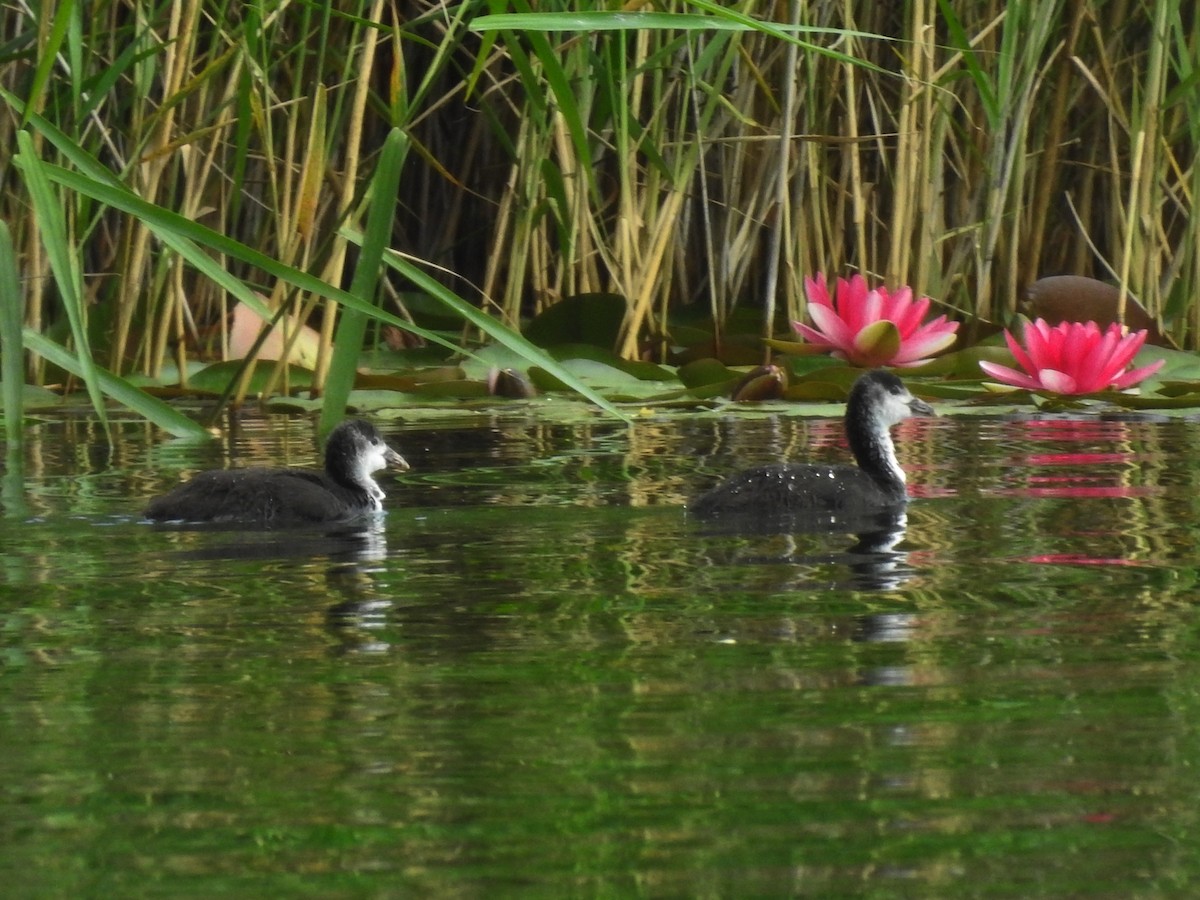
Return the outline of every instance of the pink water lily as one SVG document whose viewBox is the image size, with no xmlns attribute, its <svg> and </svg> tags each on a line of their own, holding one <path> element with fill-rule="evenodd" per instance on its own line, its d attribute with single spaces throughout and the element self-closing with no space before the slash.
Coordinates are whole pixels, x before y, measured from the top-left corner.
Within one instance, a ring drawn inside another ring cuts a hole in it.
<svg viewBox="0 0 1200 900">
<path fill-rule="evenodd" d="M 944 315 L 923 323 L 931 301 L 926 296 L 914 301 L 912 289 L 904 285 L 892 293 L 883 287 L 869 289 L 862 275 L 855 275 L 848 279 L 838 279 L 835 299 L 830 297 L 824 273 L 818 273 L 815 277 L 805 278 L 805 291 L 809 301 L 808 310 L 813 327 L 795 321 L 793 328 L 810 343 L 830 348 L 833 354 L 856 366 L 869 367 L 889 366 L 908 367 L 920 365 L 953 344 L 959 323 L 948 321 Z"/>
<path fill-rule="evenodd" d="M 1024 347 L 1006 329 L 1005 337 L 1010 350 L 1024 372 L 1006 366 L 984 361 L 978 363 L 985 373 L 1004 383 L 1032 390 L 1043 390 L 1061 394 L 1083 394 L 1104 390 L 1110 387 L 1123 390 L 1145 379 L 1159 370 L 1166 361 L 1161 359 L 1140 368 L 1127 368 L 1144 343 L 1147 335 L 1145 330 L 1129 333 L 1119 324 L 1113 323 L 1103 332 L 1095 322 L 1063 322 L 1052 326 L 1040 318 L 1024 327 Z"/>
</svg>

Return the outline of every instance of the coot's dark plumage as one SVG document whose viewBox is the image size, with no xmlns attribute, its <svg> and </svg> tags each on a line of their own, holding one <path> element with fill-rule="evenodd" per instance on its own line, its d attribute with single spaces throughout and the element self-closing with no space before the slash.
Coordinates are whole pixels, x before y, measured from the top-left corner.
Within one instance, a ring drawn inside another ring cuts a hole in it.
<svg viewBox="0 0 1200 900">
<path fill-rule="evenodd" d="M 374 425 L 358 419 L 339 424 L 328 437 L 323 471 L 288 468 L 253 468 L 205 471 L 149 503 L 144 515 L 155 521 L 172 521 L 258 524 L 272 527 L 337 522 L 382 509 L 383 493 L 371 475 L 390 464 L 402 470 L 409 468 L 405 459 L 387 445 Z"/>
<path fill-rule="evenodd" d="M 909 417 L 937 415 L 928 404 L 911 395 L 896 376 L 883 371 L 873 371 L 860 376 L 851 389 L 845 416 L 846 437 L 859 467 L 842 465 L 790 464 L 769 465 L 737 473 L 698 498 L 689 506 L 689 512 L 702 519 L 780 517 L 830 517 L 871 515 L 902 507 L 907 501 L 905 474 L 897 462 L 889 428 Z"/>
</svg>

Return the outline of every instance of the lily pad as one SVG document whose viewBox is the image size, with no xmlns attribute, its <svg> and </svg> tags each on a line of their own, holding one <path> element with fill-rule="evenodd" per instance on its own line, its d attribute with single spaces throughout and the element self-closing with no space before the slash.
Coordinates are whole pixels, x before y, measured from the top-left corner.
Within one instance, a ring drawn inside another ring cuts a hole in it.
<svg viewBox="0 0 1200 900">
<path fill-rule="evenodd" d="M 187 391 L 218 395 L 225 392 L 243 368 L 243 361 L 232 360 L 212 364 L 191 376 L 187 385 Z M 264 390 L 276 367 L 276 363 L 268 361 L 258 361 L 254 365 L 249 384 L 249 394 L 257 394 Z M 310 370 L 295 366 L 289 366 L 286 381 L 290 389 L 305 389 L 311 387 L 313 374 Z M 281 387 L 284 382 L 281 378 L 278 383 Z"/>
<path fill-rule="evenodd" d="M 616 345 L 626 313 L 626 299 L 620 295 L 608 293 L 586 293 L 565 298 L 551 306 L 527 323 L 523 330 L 524 336 L 535 345 L 547 349 L 568 343 L 583 343 L 610 349 Z"/>
<path fill-rule="evenodd" d="M 42 386 L 23 384 L 21 388 L 22 407 L 26 412 L 39 409 L 44 409 L 63 406 L 64 401 L 62 396 Z M 2 382 L 0 382 L 0 390 L 2 390 Z"/>
<path fill-rule="evenodd" d="M 705 357 L 680 366 L 676 374 L 682 384 L 689 388 L 716 385 L 724 386 L 733 384 L 742 374 L 728 367 L 720 361 L 711 357 Z"/>
<path fill-rule="evenodd" d="M 763 340 L 767 346 L 776 351 L 791 356 L 813 356 L 828 355 L 829 348 L 805 342 L 773 338 L 768 338 Z"/>
</svg>

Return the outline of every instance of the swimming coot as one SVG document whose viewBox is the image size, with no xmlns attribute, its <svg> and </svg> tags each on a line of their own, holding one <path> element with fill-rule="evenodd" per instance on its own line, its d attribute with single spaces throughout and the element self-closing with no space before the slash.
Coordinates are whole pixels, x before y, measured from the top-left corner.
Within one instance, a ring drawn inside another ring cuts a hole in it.
<svg viewBox="0 0 1200 900">
<path fill-rule="evenodd" d="M 289 468 L 252 468 L 204 471 L 163 496 L 153 499 L 145 511 L 146 518 L 158 521 L 171 521 L 257 524 L 274 527 L 342 521 L 382 509 L 384 494 L 371 475 L 390 464 L 402 470 L 409 468 L 405 459 L 387 445 L 374 425 L 361 420 L 344 421 L 332 431 L 326 445 L 324 471 Z"/>
<path fill-rule="evenodd" d="M 847 439 L 858 466 L 806 464 L 781 464 L 764 466 L 737 473 L 695 500 L 688 511 L 701 519 L 782 517 L 831 518 L 870 516 L 903 507 L 907 500 L 905 476 L 897 461 L 889 428 L 912 416 L 936 416 L 930 405 L 911 395 L 897 377 L 885 371 L 871 371 L 860 377 L 852 386 L 844 419 Z"/>
</svg>

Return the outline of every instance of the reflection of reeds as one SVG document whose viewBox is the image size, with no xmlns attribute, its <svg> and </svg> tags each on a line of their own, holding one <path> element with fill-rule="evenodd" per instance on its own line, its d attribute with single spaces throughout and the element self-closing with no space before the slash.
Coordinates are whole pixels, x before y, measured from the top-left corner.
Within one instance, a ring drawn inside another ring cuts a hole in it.
<svg viewBox="0 0 1200 900">
<path fill-rule="evenodd" d="M 801 31 L 754 26 L 780 8 L 752 0 L 738 8 L 665 3 L 692 20 L 655 19 L 650 28 L 592 29 L 555 20 L 551 6 L 492 30 L 459 8 L 417 0 L 399 18 L 380 0 L 346 16 L 333 4 L 231 6 L 196 0 L 151 5 L 100 1 L 73 27 L 8 11 L 7 31 L 27 37 L 28 61 L 0 74 L 12 114 L 0 122 L 0 146 L 17 147 L 15 127 L 35 116 L 22 154 L 120 183 L 159 208 L 176 211 L 284 265 L 336 285 L 348 278 L 346 230 L 365 221 L 364 193 L 389 130 L 400 127 L 409 145 L 389 245 L 444 268 L 443 283 L 508 323 L 573 293 L 610 290 L 627 298 L 628 310 L 618 349 L 630 357 L 667 331 L 667 310 L 701 301 L 722 321 L 738 304 L 759 306 L 766 291 L 792 319 L 803 313 L 802 277 L 816 270 L 861 272 L 932 295 L 967 319 L 1005 321 L 1023 285 L 1038 275 L 1068 272 L 1118 279 L 1189 346 L 1200 321 L 1189 287 L 1200 278 L 1200 241 L 1190 205 L 1199 188 L 1190 24 L 1178 0 L 1147 6 L 1113 3 L 909 4 L 812 4 L 792 9 Z M 39 332 L 61 317 L 108 369 L 157 374 L 165 364 L 226 353 L 231 291 L 162 242 L 162 224 L 59 188 L 64 236 L 37 230 L 25 165 L 0 199 L 24 276 L 26 324 Z M 336 304 L 209 246 L 218 265 L 320 330 L 320 374 L 331 363 Z M 387 308 L 401 316 L 399 280 L 382 288 Z M 696 11 L 729 29 L 694 28 Z"/>
</svg>

